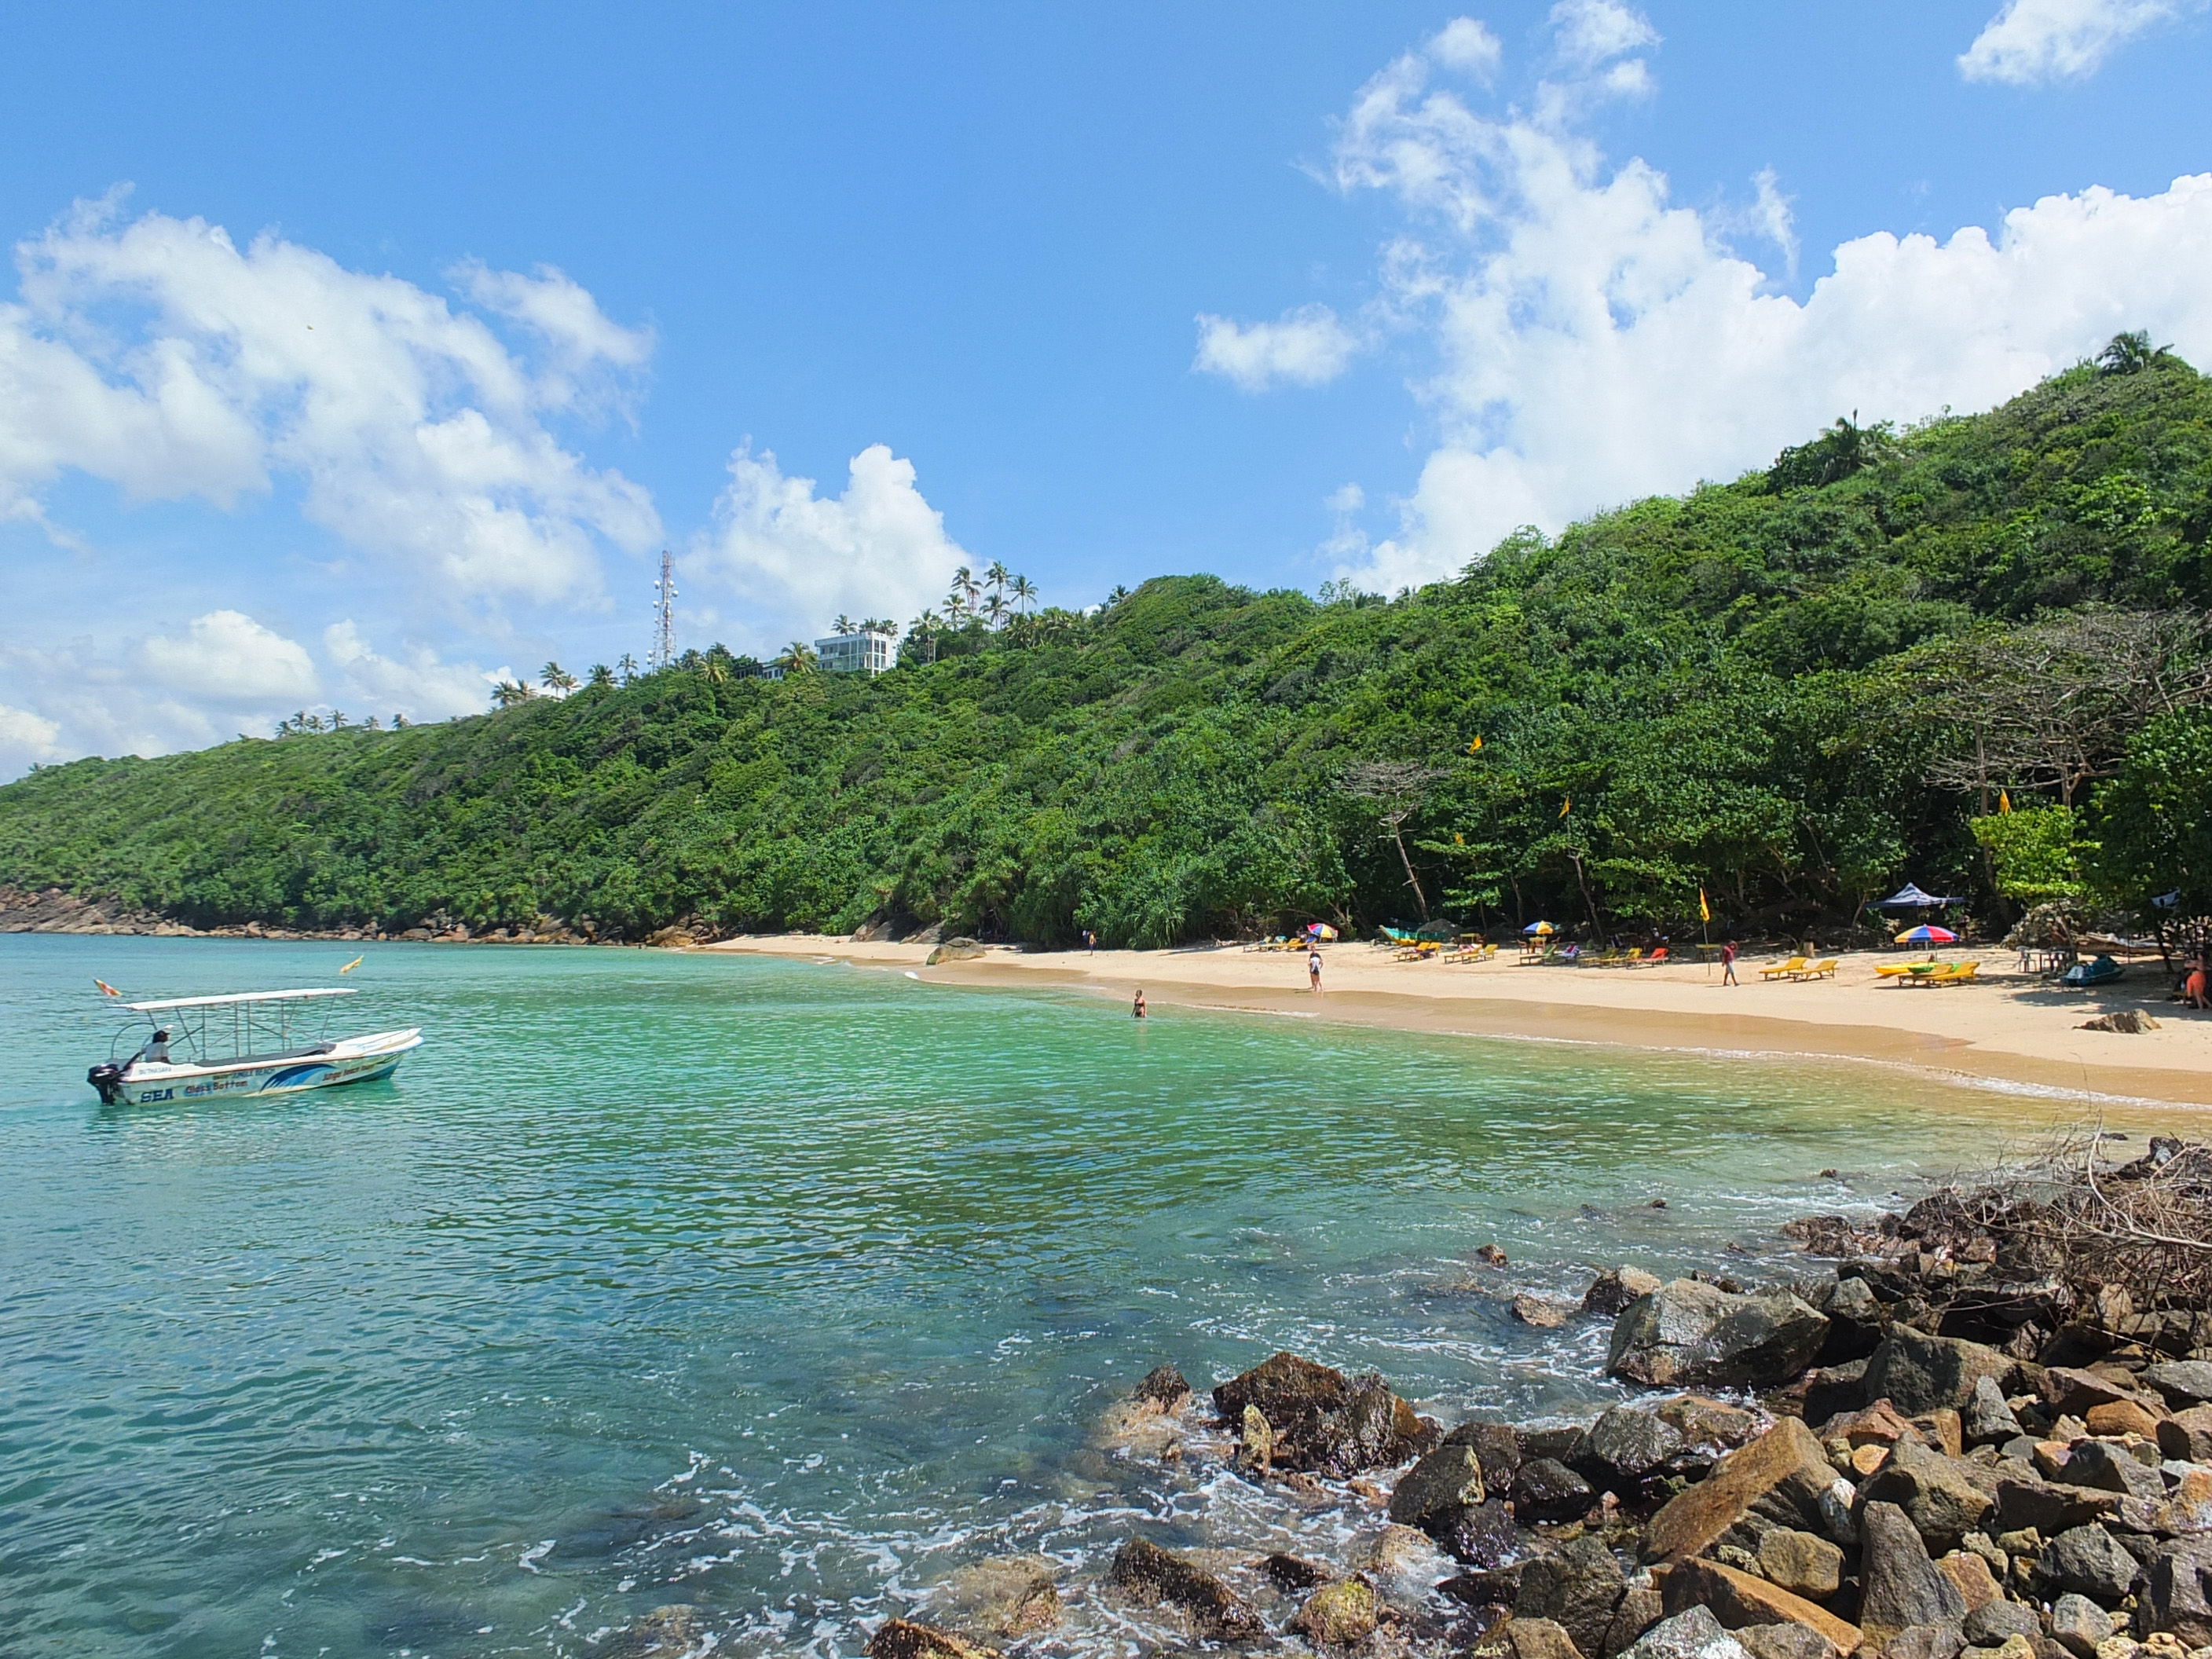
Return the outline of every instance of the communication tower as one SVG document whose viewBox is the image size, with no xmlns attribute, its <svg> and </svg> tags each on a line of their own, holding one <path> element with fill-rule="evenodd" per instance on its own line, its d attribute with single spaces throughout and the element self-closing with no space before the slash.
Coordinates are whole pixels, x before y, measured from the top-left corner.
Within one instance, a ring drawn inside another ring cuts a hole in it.
<svg viewBox="0 0 2212 1659">
<path fill-rule="evenodd" d="M 672 556 L 664 550 L 659 580 L 654 584 L 655 599 L 653 641 L 648 653 L 647 668 L 667 668 L 675 662 L 673 617 L 674 604 L 678 592 L 673 574 Z"/>
</svg>

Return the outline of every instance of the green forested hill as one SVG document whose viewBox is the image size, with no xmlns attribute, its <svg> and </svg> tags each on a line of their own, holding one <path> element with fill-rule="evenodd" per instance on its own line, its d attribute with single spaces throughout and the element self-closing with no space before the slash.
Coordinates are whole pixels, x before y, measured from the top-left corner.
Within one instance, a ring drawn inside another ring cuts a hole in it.
<svg viewBox="0 0 2212 1659">
<path fill-rule="evenodd" d="M 720 931 L 935 921 L 992 937 L 1153 944 L 1317 918 L 1361 925 L 1437 915 L 1692 929 L 1701 884 L 1723 926 L 1780 931 L 1850 919 L 1863 899 L 1906 877 L 2001 908 L 1990 882 L 2041 860 L 2122 903 L 2177 885 L 2212 902 L 2212 725 L 2196 707 L 2197 625 L 2212 593 L 2212 380 L 2126 340 L 1991 413 L 1892 433 L 1839 424 L 1761 473 L 1604 514 L 1552 539 L 1525 532 L 1456 579 L 1387 601 L 1239 590 L 1206 576 L 1158 578 L 1089 617 L 1054 613 L 945 640 L 939 659 L 879 678 L 744 678 L 719 648 L 645 678 L 434 726 L 298 734 L 152 760 L 90 760 L 45 769 L 0 791 L 0 883 L 112 897 L 198 923 L 531 925 L 542 916 L 631 938 L 683 919 Z M 2069 696 L 2085 652 L 2136 651 L 2144 629 L 2166 641 L 2160 686 L 2103 720 L 2080 767 L 2036 768 L 2037 688 Z M 2034 848 L 1973 830 L 2002 788 Z"/>
</svg>

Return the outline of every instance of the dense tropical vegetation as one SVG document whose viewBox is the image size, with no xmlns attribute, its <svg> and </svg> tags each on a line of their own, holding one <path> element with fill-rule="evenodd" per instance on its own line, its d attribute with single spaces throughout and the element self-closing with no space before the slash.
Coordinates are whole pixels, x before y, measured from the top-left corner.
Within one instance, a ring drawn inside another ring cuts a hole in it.
<svg viewBox="0 0 2212 1659">
<path fill-rule="evenodd" d="M 1254 592 L 1204 576 L 1158 578 L 1089 613 L 1030 609 L 1034 589 L 998 572 L 999 606 L 953 603 L 908 633 L 900 667 L 876 679 L 817 672 L 795 646 L 774 679 L 718 647 L 650 672 L 547 673 L 486 715 L 392 731 L 329 721 L 193 754 L 54 765 L 0 790 L 0 883 L 110 896 L 198 924 L 567 926 L 633 939 L 678 921 L 714 931 L 924 924 L 1005 938 L 1158 944 L 1322 919 L 1357 927 L 1437 915 L 1494 926 L 1541 915 L 1606 933 L 1695 930 L 1701 888 L 1720 927 L 1757 933 L 1844 927 L 1900 878 L 1969 895 L 1986 923 L 2051 901 L 2179 915 L 2212 911 L 2212 716 L 2204 611 L 2212 596 L 2212 380 L 2136 336 L 1989 413 L 1897 430 L 1843 421 L 1758 473 L 1602 514 L 1555 538 L 1521 532 L 1455 579 L 1403 594 Z"/>
</svg>

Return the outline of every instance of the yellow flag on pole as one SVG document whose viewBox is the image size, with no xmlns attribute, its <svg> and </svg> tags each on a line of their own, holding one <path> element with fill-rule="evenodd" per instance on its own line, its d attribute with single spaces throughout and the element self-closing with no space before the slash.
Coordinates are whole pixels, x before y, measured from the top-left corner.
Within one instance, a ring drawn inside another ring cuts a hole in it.
<svg viewBox="0 0 2212 1659">
<path fill-rule="evenodd" d="M 1709 922 L 1711 919 L 1711 912 L 1705 891 L 1701 884 L 1699 890 L 1699 905 L 1701 921 Z"/>
<path fill-rule="evenodd" d="M 1568 797 L 1565 799 L 1559 816 L 1563 819 L 1570 814 L 1572 804 L 1571 798 Z"/>
<path fill-rule="evenodd" d="M 359 966 L 365 958 L 362 956 L 358 956 L 338 970 L 340 976 L 349 974 L 356 968 Z"/>
<path fill-rule="evenodd" d="M 1998 810 L 2001 814 L 2011 813 L 2012 808 L 2008 791 L 2001 788 L 1998 806 Z"/>
<path fill-rule="evenodd" d="M 1473 738 L 1468 746 L 1467 752 L 1472 755 L 1480 750 L 1484 745 L 1484 739 L 1479 735 Z"/>
</svg>

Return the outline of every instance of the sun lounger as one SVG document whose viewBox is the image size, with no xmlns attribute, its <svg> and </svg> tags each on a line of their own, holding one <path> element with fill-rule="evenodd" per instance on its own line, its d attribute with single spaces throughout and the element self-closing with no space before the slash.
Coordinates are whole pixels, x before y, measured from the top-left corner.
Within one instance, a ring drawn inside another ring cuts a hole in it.
<svg viewBox="0 0 2212 1659">
<path fill-rule="evenodd" d="M 1838 969 L 1838 959 L 1829 958 L 1809 963 L 1792 976 L 1795 980 L 1806 981 L 1833 976 Z"/>
<path fill-rule="evenodd" d="M 1781 965 L 1760 969 L 1761 979 L 1768 980 L 1792 976 L 1802 972 L 1807 967 L 1807 959 L 1802 957 L 1793 957 Z"/>
<path fill-rule="evenodd" d="M 1943 985 L 1965 983 L 1975 979 L 1981 964 L 1978 961 L 1941 964 L 1931 972 L 1908 975 L 1899 980 L 1900 985 Z"/>
</svg>

